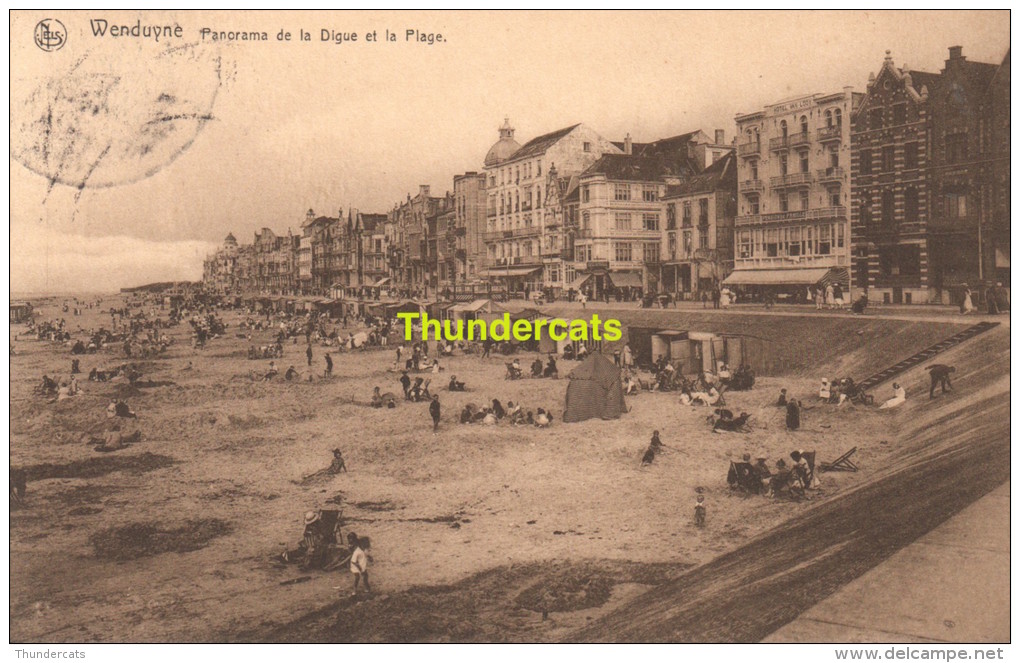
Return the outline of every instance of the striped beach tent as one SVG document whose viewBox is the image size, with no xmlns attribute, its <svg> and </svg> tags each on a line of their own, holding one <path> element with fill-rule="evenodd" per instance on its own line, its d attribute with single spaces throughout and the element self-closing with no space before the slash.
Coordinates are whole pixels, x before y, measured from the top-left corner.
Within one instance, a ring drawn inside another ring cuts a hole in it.
<svg viewBox="0 0 1020 663">
<path fill-rule="evenodd" d="M 566 403 L 563 419 L 567 423 L 583 421 L 591 418 L 612 419 L 619 418 L 626 410 L 621 379 L 621 370 L 612 361 L 601 354 L 596 353 L 591 355 L 570 373 L 566 396 Z"/>
</svg>

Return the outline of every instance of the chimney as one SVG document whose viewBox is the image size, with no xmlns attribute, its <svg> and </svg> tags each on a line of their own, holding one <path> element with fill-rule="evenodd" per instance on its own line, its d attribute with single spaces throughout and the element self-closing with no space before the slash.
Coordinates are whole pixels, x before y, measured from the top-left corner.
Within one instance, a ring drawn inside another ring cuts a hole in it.
<svg viewBox="0 0 1020 663">
<path fill-rule="evenodd" d="M 725 143 L 725 130 L 721 129 L 715 129 L 715 145 L 721 145 Z"/>
<path fill-rule="evenodd" d="M 950 60 L 965 59 L 962 55 L 962 46 L 951 46 L 949 48 Z"/>
<path fill-rule="evenodd" d="M 631 137 L 628 132 L 625 137 L 624 144 L 624 153 L 628 155 L 632 155 L 632 141 Z"/>
<path fill-rule="evenodd" d="M 420 185 L 419 190 L 419 195 L 426 197 L 430 197 L 430 185 Z"/>
</svg>

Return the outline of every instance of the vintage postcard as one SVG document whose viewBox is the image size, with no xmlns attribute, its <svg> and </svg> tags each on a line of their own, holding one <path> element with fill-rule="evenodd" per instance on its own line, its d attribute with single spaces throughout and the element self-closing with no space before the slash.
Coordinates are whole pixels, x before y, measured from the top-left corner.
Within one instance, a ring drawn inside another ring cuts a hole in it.
<svg viewBox="0 0 1020 663">
<path fill-rule="evenodd" d="M 1003 658 L 1010 641 L 1010 15 L 1008 11 L 381 11 L 377 12 L 24 10 L 10 12 L 10 639 L 23 659 L 98 643 L 784 643 L 759 653 L 789 660 L 811 642 L 837 658 Z"/>
</svg>

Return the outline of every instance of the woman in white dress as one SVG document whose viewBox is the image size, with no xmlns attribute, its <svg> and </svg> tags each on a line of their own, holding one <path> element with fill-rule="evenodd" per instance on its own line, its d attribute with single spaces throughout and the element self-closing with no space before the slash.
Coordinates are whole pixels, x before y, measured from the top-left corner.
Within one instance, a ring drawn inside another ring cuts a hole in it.
<svg viewBox="0 0 1020 663">
<path fill-rule="evenodd" d="M 897 407 L 906 401 L 906 393 L 904 388 L 896 382 L 893 385 L 894 397 L 886 401 L 878 409 L 889 409 Z"/>
<path fill-rule="evenodd" d="M 972 293 L 969 287 L 965 289 L 963 301 L 961 305 L 961 314 L 965 314 L 964 315 L 972 313 L 975 309 L 972 300 Z"/>
</svg>

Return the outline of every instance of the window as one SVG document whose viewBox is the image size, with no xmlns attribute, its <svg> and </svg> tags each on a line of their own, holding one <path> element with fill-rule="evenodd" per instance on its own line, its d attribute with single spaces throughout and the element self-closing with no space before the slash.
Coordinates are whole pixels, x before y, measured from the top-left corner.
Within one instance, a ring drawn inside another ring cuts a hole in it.
<svg viewBox="0 0 1020 663">
<path fill-rule="evenodd" d="M 778 229 L 773 228 L 765 229 L 764 248 L 764 254 L 768 257 L 778 257 L 779 253 L 778 233 Z"/>
<path fill-rule="evenodd" d="M 675 231 L 668 233 L 668 252 L 671 259 L 676 259 L 677 244 L 676 235 Z"/>
<path fill-rule="evenodd" d="M 702 198 L 698 200 L 699 206 L 699 226 L 704 226 L 708 225 L 709 215 L 708 209 L 709 207 L 709 202 L 707 198 Z"/>
<path fill-rule="evenodd" d="M 906 123 L 906 104 L 902 103 L 899 103 L 892 106 L 893 114 L 893 125 L 901 125 Z"/>
<path fill-rule="evenodd" d="M 591 150 L 591 143 L 589 142 L 584 142 L 583 145 L 583 151 L 587 153 L 592 151 Z"/>
<path fill-rule="evenodd" d="M 890 145 L 882 148 L 882 172 L 890 172 L 894 171 L 895 163 L 895 146 Z"/>
<path fill-rule="evenodd" d="M 590 190 L 588 185 L 586 185 L 581 188 L 581 198 L 582 202 L 586 203 L 590 202 Z"/>
<path fill-rule="evenodd" d="M 615 230 L 631 230 L 631 215 L 628 213 L 615 213 Z"/>
<path fill-rule="evenodd" d="M 751 232 L 747 230 L 743 230 L 738 233 L 738 249 L 740 258 L 750 258 L 752 254 Z"/>
<path fill-rule="evenodd" d="M 837 127 L 841 127 L 842 123 L 842 117 L 840 108 L 836 108 L 834 111 L 834 117 L 835 123 Z"/>
<path fill-rule="evenodd" d="M 699 249 L 709 249 L 709 235 L 708 228 L 704 226 L 699 232 Z"/>
<path fill-rule="evenodd" d="M 917 188 L 909 187 L 904 191 L 904 220 L 908 223 L 913 223 L 918 221 L 919 215 L 919 201 Z"/>
<path fill-rule="evenodd" d="M 667 220 L 667 230 L 674 230 L 676 227 L 676 203 L 670 203 L 666 206 Z"/>
<path fill-rule="evenodd" d="M 779 203 L 780 211 L 784 212 L 789 211 L 788 198 L 787 193 L 783 192 L 779 194 Z"/>
<path fill-rule="evenodd" d="M 690 258 L 692 254 L 693 250 L 692 243 L 692 231 L 688 230 L 683 232 L 683 252 L 685 258 Z"/>
<path fill-rule="evenodd" d="M 967 156 L 967 133 L 955 133 L 946 136 L 946 161 L 949 163 L 957 163 L 966 160 Z"/>
<path fill-rule="evenodd" d="M 786 121 L 783 119 L 780 123 L 781 134 L 784 139 L 788 137 L 788 126 Z"/>
<path fill-rule="evenodd" d="M 859 166 L 861 174 L 872 174 L 872 153 L 870 149 L 862 149 L 860 152 L 859 159 L 860 163 Z"/>
<path fill-rule="evenodd" d="M 873 108 L 869 114 L 869 129 L 877 129 L 883 127 L 883 109 L 879 108 Z"/>
<path fill-rule="evenodd" d="M 794 257 L 802 255 L 802 248 L 800 240 L 801 232 L 800 228 L 795 227 L 788 230 L 788 237 L 789 241 L 787 255 Z"/>
<path fill-rule="evenodd" d="M 959 219 L 967 216 L 966 194 L 950 192 L 945 194 L 946 212 L 946 217 L 952 219 Z"/>
<path fill-rule="evenodd" d="M 808 121 L 806 116 L 802 116 L 800 119 L 800 126 L 801 134 L 806 136 L 808 133 Z"/>
<path fill-rule="evenodd" d="M 547 267 L 548 280 L 551 282 L 556 283 L 560 281 L 560 267 L 556 264 L 552 264 Z"/>
<path fill-rule="evenodd" d="M 649 263 L 658 263 L 660 260 L 661 244 L 658 242 L 649 242 L 644 244 L 644 262 Z"/>
<path fill-rule="evenodd" d="M 645 186 L 642 191 L 643 199 L 646 202 L 654 202 L 658 199 L 658 195 L 657 188 L 653 186 L 654 187 Z"/>
<path fill-rule="evenodd" d="M 630 201 L 630 186 L 626 184 L 616 184 L 614 187 L 614 199 L 617 201 Z"/>
<path fill-rule="evenodd" d="M 750 215 L 756 215 L 760 214 L 760 200 L 758 196 L 754 196 L 749 199 L 750 209 Z"/>
<path fill-rule="evenodd" d="M 829 167 L 834 169 L 839 167 L 839 147 L 833 146 L 828 150 L 829 162 Z"/>
<path fill-rule="evenodd" d="M 537 176 L 541 176 L 542 174 L 542 164 L 541 160 L 537 160 Z"/>
<path fill-rule="evenodd" d="M 800 210 L 809 210 L 809 192 L 806 190 L 802 190 L 799 192 L 800 204 Z"/>
<path fill-rule="evenodd" d="M 632 245 L 626 242 L 614 243 L 615 260 L 619 262 L 627 262 L 632 260 Z"/>
<path fill-rule="evenodd" d="M 582 229 L 588 229 L 590 220 L 589 213 L 584 211 L 581 216 L 581 225 Z"/>
<path fill-rule="evenodd" d="M 829 255 L 831 252 L 831 237 L 832 227 L 828 224 L 824 224 L 818 227 L 817 255 Z"/>
<path fill-rule="evenodd" d="M 800 168 L 800 173 L 805 173 L 809 172 L 809 150 L 803 150 L 799 152 Z"/>
<path fill-rule="evenodd" d="M 894 193 L 891 189 L 887 189 L 882 192 L 881 207 L 882 223 L 888 226 L 892 226 L 895 222 L 895 212 Z"/>
<path fill-rule="evenodd" d="M 831 109 L 826 109 L 824 116 L 825 120 L 825 124 L 827 128 L 833 126 L 833 122 L 832 111 Z"/>
<path fill-rule="evenodd" d="M 788 174 L 788 155 L 784 153 L 784 154 L 780 155 L 780 174 L 784 176 Z"/>
<path fill-rule="evenodd" d="M 919 162 L 919 142 L 913 142 L 904 144 L 904 169 L 914 169 L 918 168 Z"/>
<path fill-rule="evenodd" d="M 683 202 L 683 212 L 682 223 L 683 227 L 691 227 L 692 225 L 691 203 L 688 201 Z"/>
<path fill-rule="evenodd" d="M 757 160 L 750 160 L 750 180 L 759 180 L 758 164 Z"/>
<path fill-rule="evenodd" d="M 643 229 L 647 231 L 659 231 L 659 215 L 656 213 L 643 213 L 642 218 Z"/>
<path fill-rule="evenodd" d="M 541 190 L 540 186 L 536 187 L 535 194 L 535 208 L 537 209 L 541 208 L 542 205 Z"/>
<path fill-rule="evenodd" d="M 863 194 L 860 199 L 859 216 L 859 222 L 864 225 L 869 225 L 872 223 L 871 202 L 870 196 Z"/>
<path fill-rule="evenodd" d="M 832 187 L 827 190 L 827 194 L 828 202 L 830 207 L 837 207 L 841 206 L 841 192 L 839 187 Z"/>
</svg>

